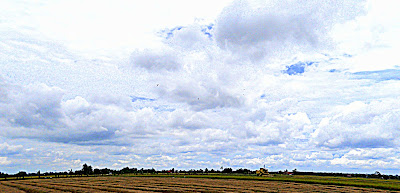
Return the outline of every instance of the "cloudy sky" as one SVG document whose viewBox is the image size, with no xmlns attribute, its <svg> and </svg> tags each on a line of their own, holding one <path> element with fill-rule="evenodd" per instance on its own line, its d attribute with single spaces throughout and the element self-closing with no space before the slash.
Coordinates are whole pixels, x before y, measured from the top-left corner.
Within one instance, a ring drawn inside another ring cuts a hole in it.
<svg viewBox="0 0 400 193">
<path fill-rule="evenodd" d="M 371 173 L 378 171 L 389 174 L 398 174 L 400 166 L 400 53 L 400 25 L 399 2 L 394 0 L 366 1 L 353 0 L 309 1 L 286 0 L 242 1 L 227 0 L 219 1 L 156 1 L 45 1 L 6 0 L 0 2 L 0 172 L 14 173 L 23 170 L 29 172 L 78 170 L 85 163 L 101 168 L 139 167 L 161 169 L 219 168 L 224 167 L 256 169 L 265 165 L 271 170 L 297 169 L 301 171 L 323 171 Z"/>
</svg>

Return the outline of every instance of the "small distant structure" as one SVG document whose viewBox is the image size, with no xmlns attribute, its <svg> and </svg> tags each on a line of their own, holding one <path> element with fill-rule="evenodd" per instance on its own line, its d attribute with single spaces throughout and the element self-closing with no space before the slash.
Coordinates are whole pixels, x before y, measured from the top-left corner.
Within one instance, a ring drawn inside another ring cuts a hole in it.
<svg viewBox="0 0 400 193">
<path fill-rule="evenodd" d="M 269 176 L 269 174 L 268 169 L 262 168 L 258 169 L 260 170 L 256 170 L 256 175 L 259 176 Z"/>
</svg>

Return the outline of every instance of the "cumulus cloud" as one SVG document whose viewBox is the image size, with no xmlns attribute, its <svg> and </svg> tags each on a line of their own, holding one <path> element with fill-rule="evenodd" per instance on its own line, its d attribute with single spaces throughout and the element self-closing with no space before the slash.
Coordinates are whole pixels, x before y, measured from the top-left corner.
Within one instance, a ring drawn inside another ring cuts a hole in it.
<svg viewBox="0 0 400 193">
<path fill-rule="evenodd" d="M 168 120 L 169 124 L 172 128 L 189 129 L 199 129 L 208 127 L 212 126 L 212 123 L 208 115 L 202 112 L 195 112 L 180 110 L 176 110 L 169 114 L 169 118 Z"/>
<path fill-rule="evenodd" d="M 63 93 L 61 89 L 54 87 L 48 87 L 47 85 L 41 84 L 37 85 L 33 84 L 34 85 L 29 85 L 23 89 L 21 93 L 12 98 L 15 106 L 16 114 L 14 120 L 11 121 L 18 125 L 25 127 L 36 127 L 42 125 L 49 129 L 52 127 L 57 126 L 58 120 L 60 118 L 63 116 L 60 103 L 62 99 Z"/>
<path fill-rule="evenodd" d="M 1 113 L 0 122 L 4 129 L 3 136 L 21 138 L 34 138 L 46 141 L 52 141 L 68 143 L 89 142 L 96 142 L 126 135 L 132 135 L 143 136 L 156 130 L 158 121 L 154 119 L 155 113 L 147 108 L 133 111 L 129 97 L 120 97 L 108 95 L 93 97 L 92 101 L 88 101 L 84 98 L 79 96 L 69 100 L 63 100 L 64 91 L 56 87 L 49 87 L 44 84 L 19 85 L 13 86 L 4 82 L 2 88 L 8 97 L 0 103 L 2 107 Z"/>
<path fill-rule="evenodd" d="M 287 140 L 297 141 L 303 139 L 307 138 L 311 128 L 311 122 L 306 113 L 300 112 L 290 115 L 284 115 L 284 116 L 277 114 L 272 117 L 266 116 L 263 118 L 252 121 L 247 121 L 244 128 L 238 131 L 237 132 L 237 137 L 245 137 L 247 143 L 256 145 L 260 146 L 275 145 L 280 144 L 287 143 Z"/>
<path fill-rule="evenodd" d="M 354 167 L 366 169 L 370 171 L 375 171 L 379 169 L 383 169 L 392 170 L 400 166 L 400 160 L 397 155 L 398 151 L 392 148 L 357 148 L 351 150 L 340 157 L 332 159 L 330 162 L 332 165 L 336 165 L 340 167 L 347 167 L 349 168 Z"/>
<path fill-rule="evenodd" d="M 391 147 L 397 145 L 399 142 L 396 137 L 400 135 L 396 124 L 399 120 L 400 106 L 396 101 L 390 100 L 383 101 L 373 101 L 367 104 L 359 101 L 353 102 L 343 107 L 335 114 L 329 117 L 324 118 L 319 124 L 317 129 L 313 134 L 314 141 L 320 146 L 324 146 L 332 148 L 338 148 L 349 147 L 354 148 L 377 147 Z"/>
</svg>

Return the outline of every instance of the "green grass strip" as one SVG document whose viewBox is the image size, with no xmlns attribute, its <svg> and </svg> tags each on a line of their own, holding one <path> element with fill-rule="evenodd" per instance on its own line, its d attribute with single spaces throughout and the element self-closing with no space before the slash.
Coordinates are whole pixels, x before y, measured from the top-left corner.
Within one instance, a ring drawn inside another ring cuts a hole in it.
<svg viewBox="0 0 400 193">
<path fill-rule="evenodd" d="M 400 181 L 396 180 L 371 179 L 365 178 L 334 177 L 314 176 L 292 176 L 276 175 L 272 177 L 262 177 L 247 175 L 179 175 L 166 175 L 160 174 L 158 175 L 125 175 L 123 176 L 140 177 L 165 177 L 188 178 L 195 178 L 218 179 L 227 179 L 246 180 L 269 181 L 291 182 L 311 184 L 333 185 L 340 186 L 349 186 L 367 188 L 372 188 L 388 190 L 400 190 Z"/>
</svg>

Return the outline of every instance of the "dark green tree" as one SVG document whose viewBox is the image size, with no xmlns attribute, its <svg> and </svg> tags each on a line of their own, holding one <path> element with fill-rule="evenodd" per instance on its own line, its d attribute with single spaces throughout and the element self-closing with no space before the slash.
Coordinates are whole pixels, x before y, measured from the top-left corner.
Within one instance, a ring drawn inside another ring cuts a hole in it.
<svg viewBox="0 0 400 193">
<path fill-rule="evenodd" d="M 131 169 L 128 167 L 126 167 L 122 169 L 121 172 L 121 173 L 125 174 L 123 173 L 131 173 Z"/>
<path fill-rule="evenodd" d="M 232 173 L 233 169 L 232 171 L 232 168 L 224 168 L 222 172 L 223 173 Z"/>
<path fill-rule="evenodd" d="M 82 170 L 83 174 L 88 175 L 92 174 L 93 172 L 92 166 L 88 165 L 85 163 L 83 166 Z"/>
<path fill-rule="evenodd" d="M 17 177 L 21 178 L 21 176 L 23 180 L 25 178 L 23 177 L 27 176 L 27 173 L 25 171 L 21 171 L 17 173 Z"/>
<path fill-rule="evenodd" d="M 94 170 L 94 174 L 101 174 L 101 173 L 100 169 L 96 168 Z"/>
</svg>

